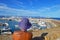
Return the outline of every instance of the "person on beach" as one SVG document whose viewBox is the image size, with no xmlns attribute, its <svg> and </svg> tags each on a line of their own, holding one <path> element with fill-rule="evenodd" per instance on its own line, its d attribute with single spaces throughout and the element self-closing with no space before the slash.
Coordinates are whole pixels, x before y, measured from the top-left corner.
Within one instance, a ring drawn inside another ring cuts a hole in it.
<svg viewBox="0 0 60 40">
<path fill-rule="evenodd" d="M 22 18 L 21 22 L 19 24 L 20 31 L 15 31 L 13 34 L 13 40 L 32 40 L 32 33 L 28 32 L 27 29 L 28 29 L 32 26 L 30 22 L 29 23 L 29 19 L 25 18 Z"/>
</svg>

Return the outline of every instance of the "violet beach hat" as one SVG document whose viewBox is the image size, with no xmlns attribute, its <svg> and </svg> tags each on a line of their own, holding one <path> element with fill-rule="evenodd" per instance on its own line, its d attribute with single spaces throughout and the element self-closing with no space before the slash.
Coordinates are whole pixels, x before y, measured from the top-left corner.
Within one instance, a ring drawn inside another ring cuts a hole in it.
<svg viewBox="0 0 60 40">
<path fill-rule="evenodd" d="M 29 29 L 32 25 L 30 24 L 32 23 L 30 23 L 28 18 L 22 18 L 21 22 L 19 22 L 19 28 L 25 30 Z"/>
</svg>

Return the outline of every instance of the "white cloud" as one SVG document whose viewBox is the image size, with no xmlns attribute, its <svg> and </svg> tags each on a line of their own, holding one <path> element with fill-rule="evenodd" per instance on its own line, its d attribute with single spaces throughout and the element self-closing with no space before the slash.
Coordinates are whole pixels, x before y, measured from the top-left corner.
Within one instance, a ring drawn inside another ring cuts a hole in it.
<svg viewBox="0 0 60 40">
<path fill-rule="evenodd" d="M 58 17 L 58 13 L 60 16 L 59 12 L 60 14 L 60 5 L 57 6 L 56 4 L 56 6 L 46 7 L 40 9 L 34 10 L 36 11 L 30 10 L 18 9 L 8 7 L 7 5 L 2 3 L 1 5 L 0 3 L 0 15 L 4 15 L 2 14 L 7 15 L 15 15 L 20 16 L 18 15 L 26 16 L 24 15 L 31 16 L 52 16 L 53 15 L 53 16 L 57 15 Z M 56 14 L 54 14 L 54 13 L 55 13 Z M 53 14 L 52 14 L 52 13 L 53 13 Z"/>
<path fill-rule="evenodd" d="M 8 6 L 4 3 L 0 3 L 0 6 Z"/>
<path fill-rule="evenodd" d="M 18 9 L 11 8 L 7 6 L 0 6 L 0 11 L 3 11 L 4 15 L 5 14 L 11 15 L 10 14 L 16 15 L 14 14 L 19 15 L 32 15 L 37 13 L 39 12 L 32 11 L 30 10 Z M 5 13 L 4 14 L 4 12 L 5 12 Z"/>
<path fill-rule="evenodd" d="M 54 6 L 49 7 L 45 7 L 38 9 L 37 10 L 41 12 L 50 12 L 55 10 L 56 11 L 60 10 L 60 5 L 56 5 Z"/>
</svg>

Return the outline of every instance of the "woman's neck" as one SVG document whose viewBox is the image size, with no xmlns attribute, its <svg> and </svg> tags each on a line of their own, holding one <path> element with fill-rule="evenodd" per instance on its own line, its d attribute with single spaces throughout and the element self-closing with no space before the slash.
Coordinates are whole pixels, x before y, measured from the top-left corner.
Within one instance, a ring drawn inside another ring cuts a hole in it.
<svg viewBox="0 0 60 40">
<path fill-rule="evenodd" d="M 28 30 L 22 30 L 20 31 L 26 32 Z"/>
</svg>

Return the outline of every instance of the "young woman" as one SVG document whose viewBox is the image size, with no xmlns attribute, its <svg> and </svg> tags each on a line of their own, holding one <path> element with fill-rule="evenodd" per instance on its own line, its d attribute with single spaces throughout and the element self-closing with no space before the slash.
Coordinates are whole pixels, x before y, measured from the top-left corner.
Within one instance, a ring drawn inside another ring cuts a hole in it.
<svg viewBox="0 0 60 40">
<path fill-rule="evenodd" d="M 26 18 L 22 18 L 21 23 L 20 21 L 19 26 L 20 30 L 19 31 L 15 31 L 13 34 L 13 40 L 31 40 L 32 38 L 32 33 L 28 32 L 27 29 L 28 29 L 32 26 L 28 19 Z"/>
</svg>

